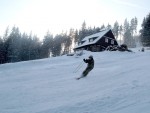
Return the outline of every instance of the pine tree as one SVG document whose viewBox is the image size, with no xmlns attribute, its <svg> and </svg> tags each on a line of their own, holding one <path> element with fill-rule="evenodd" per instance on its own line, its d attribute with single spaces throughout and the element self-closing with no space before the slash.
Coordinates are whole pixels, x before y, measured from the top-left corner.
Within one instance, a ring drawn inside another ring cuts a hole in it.
<svg viewBox="0 0 150 113">
<path fill-rule="evenodd" d="M 82 39 L 86 36 L 87 36 L 86 31 L 87 31 L 86 26 L 86 22 L 84 21 L 82 25 L 81 30 L 79 30 L 79 41 L 80 43 Z"/>
<path fill-rule="evenodd" d="M 2 38 L 0 36 L 0 64 L 4 63 L 5 61 L 5 55 L 4 42 Z"/>
<path fill-rule="evenodd" d="M 131 47 L 131 35 L 129 21 L 128 23 L 127 19 L 125 19 L 124 24 L 124 32 L 123 36 L 124 44 L 125 44 L 129 47 Z"/>
<path fill-rule="evenodd" d="M 53 46 L 52 53 L 54 57 L 56 56 L 60 56 L 61 55 L 62 45 L 63 41 L 62 34 L 58 35 L 57 34 L 54 38 Z"/>
<path fill-rule="evenodd" d="M 22 37 L 21 40 L 21 44 L 20 57 L 21 61 L 25 61 L 30 60 L 29 58 L 30 44 L 31 42 L 29 40 L 29 36 L 25 33 L 23 33 L 21 37 Z"/>
<path fill-rule="evenodd" d="M 108 29 L 112 29 L 112 26 L 108 23 L 107 27 Z"/>
<path fill-rule="evenodd" d="M 53 40 L 53 35 L 49 33 L 49 30 L 46 35 L 44 37 L 42 46 L 41 51 L 41 57 L 44 58 L 48 58 L 50 55 L 54 45 L 53 46 L 54 38 Z"/>
<path fill-rule="evenodd" d="M 8 37 L 9 33 L 8 35 L 9 31 L 9 27 L 7 27 L 5 31 L 4 35 L 2 39 L 3 43 L 3 53 L 4 59 L 3 63 L 9 62 L 8 61 L 8 56 L 7 58 L 8 50 L 7 52 L 9 45 L 8 41 L 7 43 Z"/>
<path fill-rule="evenodd" d="M 36 36 L 38 35 L 33 35 L 32 39 L 31 40 L 31 44 L 30 48 L 31 46 L 30 50 L 31 48 L 30 55 L 30 60 L 39 59 L 40 57 L 40 50 L 41 42 L 40 42 L 38 37 Z"/>
<path fill-rule="evenodd" d="M 76 45 L 79 40 L 79 37 L 78 30 L 75 31 L 74 41 L 75 45 Z"/>
<path fill-rule="evenodd" d="M 120 44 L 122 44 L 122 43 L 121 40 L 122 42 L 122 37 L 123 27 L 121 24 L 119 27 L 119 32 L 120 40 Z"/>
<path fill-rule="evenodd" d="M 137 32 L 137 30 L 138 20 L 136 16 L 134 19 L 134 28 L 136 34 Z"/>
<path fill-rule="evenodd" d="M 150 13 L 149 13 L 146 18 L 143 19 L 142 28 L 140 31 L 141 33 L 141 41 L 144 47 L 145 46 L 150 46 Z"/>
<path fill-rule="evenodd" d="M 104 23 L 102 26 L 101 24 L 100 30 L 104 29 L 105 27 Z"/>
<path fill-rule="evenodd" d="M 130 23 L 130 27 L 131 35 L 133 36 L 134 31 L 135 27 L 134 24 L 135 26 L 135 22 L 134 18 L 132 18 Z"/>
<path fill-rule="evenodd" d="M 130 38 L 131 43 L 131 47 L 135 47 L 136 46 L 135 39 L 136 41 L 135 36 L 135 35 L 137 27 L 137 21 L 136 17 L 134 18 L 132 18 L 130 23 L 130 27 L 131 39 Z"/>
<path fill-rule="evenodd" d="M 75 32 L 74 29 L 70 29 L 69 34 L 69 36 L 67 38 L 67 44 L 66 44 L 68 49 L 67 53 L 71 53 L 72 46 L 73 40 L 75 36 Z"/>
<path fill-rule="evenodd" d="M 119 23 L 117 21 L 114 23 L 113 32 L 115 36 L 117 40 L 118 39 L 119 33 Z"/>
<path fill-rule="evenodd" d="M 20 44 L 21 34 L 19 30 L 20 29 L 14 26 L 12 29 L 12 30 L 7 40 L 8 44 L 7 53 L 8 61 L 11 62 L 15 62 L 20 61 L 19 55 L 20 53 L 20 46 L 21 48 Z"/>
</svg>

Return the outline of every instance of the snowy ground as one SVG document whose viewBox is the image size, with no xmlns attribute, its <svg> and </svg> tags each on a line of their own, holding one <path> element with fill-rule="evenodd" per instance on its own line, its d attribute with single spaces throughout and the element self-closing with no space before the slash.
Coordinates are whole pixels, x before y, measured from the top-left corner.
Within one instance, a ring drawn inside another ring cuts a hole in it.
<svg viewBox="0 0 150 113">
<path fill-rule="evenodd" d="M 78 57 L 74 56 L 64 56 L 46 59 L 32 61 L 26 62 L 5 64 L 0 66 L 0 113 L 150 113 L 150 71 L 149 73 L 150 65 L 150 49 L 145 52 L 140 52 L 135 49 L 135 53 L 125 52 L 95 52 L 93 53 L 87 52 L 82 56 Z M 86 66 L 86 63 L 77 73 L 73 73 L 76 67 L 81 63 L 83 58 L 87 58 L 91 53 L 94 57 L 95 61 L 95 67 L 92 71 L 87 77 L 80 80 L 75 80 L 76 77 L 80 76 L 80 75 Z"/>
</svg>

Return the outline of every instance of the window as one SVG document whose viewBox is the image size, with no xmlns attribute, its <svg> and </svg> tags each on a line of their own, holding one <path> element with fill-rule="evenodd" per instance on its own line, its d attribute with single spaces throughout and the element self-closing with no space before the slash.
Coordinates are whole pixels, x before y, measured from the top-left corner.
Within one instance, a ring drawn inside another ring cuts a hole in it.
<svg viewBox="0 0 150 113">
<path fill-rule="evenodd" d="M 105 42 L 108 43 L 108 38 L 105 38 Z"/>
<path fill-rule="evenodd" d="M 91 37 L 93 38 L 89 38 L 89 42 L 92 42 L 97 38 L 99 37 Z"/>
<path fill-rule="evenodd" d="M 93 42 L 94 41 L 92 37 L 91 39 L 90 37 L 89 42 Z"/>
<path fill-rule="evenodd" d="M 81 45 L 82 44 L 86 41 L 81 41 Z"/>
<path fill-rule="evenodd" d="M 114 40 L 111 40 L 111 44 L 114 44 Z"/>
</svg>

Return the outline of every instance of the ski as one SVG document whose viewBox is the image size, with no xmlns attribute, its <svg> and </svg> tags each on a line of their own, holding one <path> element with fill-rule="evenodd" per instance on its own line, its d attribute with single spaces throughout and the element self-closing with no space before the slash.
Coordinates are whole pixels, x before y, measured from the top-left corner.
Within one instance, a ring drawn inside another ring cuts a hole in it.
<svg viewBox="0 0 150 113">
<path fill-rule="evenodd" d="M 74 79 L 78 80 L 81 79 L 79 78 L 81 77 L 77 78 Z"/>
</svg>

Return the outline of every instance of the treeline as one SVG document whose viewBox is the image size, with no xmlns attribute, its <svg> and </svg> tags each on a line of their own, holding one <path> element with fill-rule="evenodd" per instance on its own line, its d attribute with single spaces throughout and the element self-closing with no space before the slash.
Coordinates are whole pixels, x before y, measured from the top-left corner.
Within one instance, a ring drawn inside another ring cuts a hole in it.
<svg viewBox="0 0 150 113">
<path fill-rule="evenodd" d="M 51 56 L 56 57 L 54 56 L 59 56 L 63 54 L 67 54 L 70 53 L 73 48 L 73 45 L 79 43 L 84 37 L 98 32 L 102 29 L 107 28 L 111 28 L 116 38 L 120 44 L 124 43 L 125 44 L 129 47 L 134 47 L 136 46 L 136 42 L 139 41 L 139 36 L 135 35 L 137 34 L 137 29 L 138 21 L 136 17 L 130 20 L 129 22 L 126 18 L 123 25 L 120 24 L 116 21 L 113 26 L 112 26 L 108 24 L 107 26 L 103 25 L 99 27 L 88 27 L 86 26 L 86 22 L 84 21 L 80 29 L 78 30 L 72 29 L 71 28 L 69 32 L 58 34 L 55 36 L 49 32 L 48 31 L 41 42 L 38 37 L 35 35 L 23 33 L 20 32 L 18 27 L 13 27 L 10 31 L 8 27 L 3 35 L 5 36 L 0 37 L 0 63 L 16 62 L 23 61 L 38 59 L 47 58 Z M 143 37 L 148 33 L 145 33 L 145 29 L 148 27 L 144 27 L 141 31 L 144 35 L 141 36 Z M 145 24 L 142 24 L 142 26 L 145 26 L 146 22 Z M 144 22 L 148 20 L 146 18 Z"/>
</svg>

